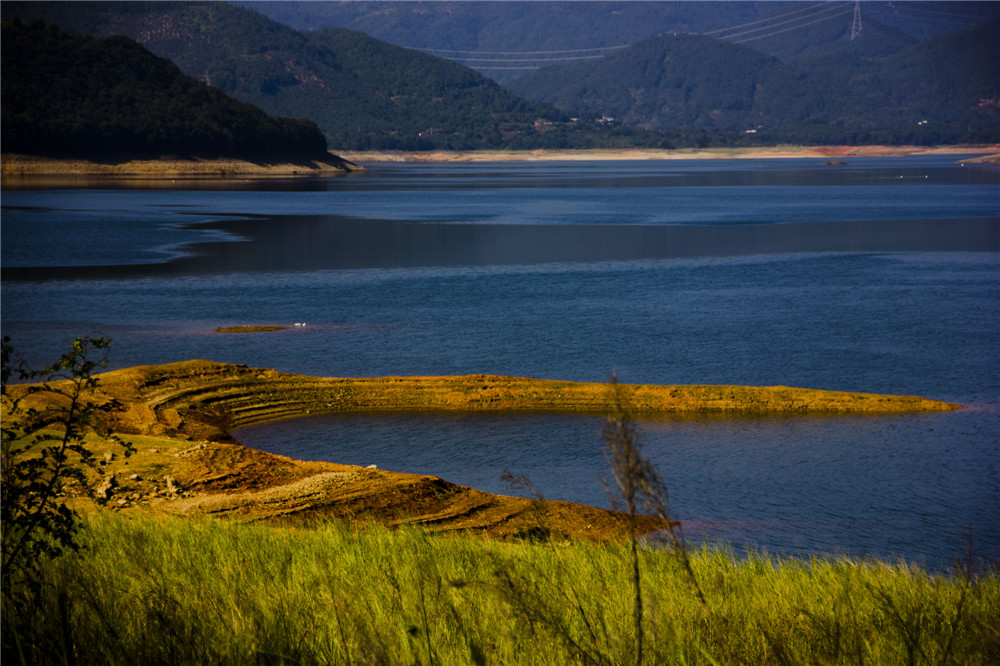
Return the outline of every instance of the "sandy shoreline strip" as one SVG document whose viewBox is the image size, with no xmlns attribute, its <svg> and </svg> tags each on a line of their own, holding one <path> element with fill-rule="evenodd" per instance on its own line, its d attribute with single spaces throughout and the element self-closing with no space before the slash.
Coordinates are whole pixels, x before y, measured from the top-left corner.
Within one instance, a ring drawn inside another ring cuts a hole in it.
<svg viewBox="0 0 1000 666">
<path fill-rule="evenodd" d="M 0 163 L 5 183 L 19 179 L 74 177 L 119 178 L 219 178 L 255 177 L 285 177 L 327 175 L 340 175 L 364 169 L 349 161 L 332 154 L 326 159 L 291 161 L 278 159 L 272 162 L 257 162 L 234 159 L 160 159 L 99 162 L 81 159 L 61 159 L 15 154 L 3 154 Z"/>
<path fill-rule="evenodd" d="M 1000 144 L 965 144 L 948 146 L 793 146 L 659 150 L 645 149 L 603 150 L 459 151 L 337 151 L 324 160 L 256 162 L 232 159 L 166 159 L 102 162 L 79 159 L 59 159 L 17 154 L 3 154 L 0 161 L 4 186 L 38 186 L 46 179 L 101 179 L 114 178 L 149 181 L 171 179 L 227 180 L 276 177 L 283 178 L 345 175 L 364 170 L 363 163 L 533 162 L 567 161 L 571 162 L 676 160 L 808 158 L 839 161 L 849 158 L 936 155 L 974 155 L 963 163 L 1000 163 Z"/>
<path fill-rule="evenodd" d="M 336 151 L 343 158 L 356 163 L 399 162 L 510 162 L 579 161 L 673 160 L 801 158 L 840 159 L 855 157 L 881 157 L 927 155 L 976 155 L 1000 160 L 1000 144 L 964 144 L 948 146 L 785 146 L 742 148 L 717 148 L 662 150 L 644 149 L 610 150 L 542 150 L 520 151 L 437 151 L 417 152 L 395 151 Z"/>
</svg>

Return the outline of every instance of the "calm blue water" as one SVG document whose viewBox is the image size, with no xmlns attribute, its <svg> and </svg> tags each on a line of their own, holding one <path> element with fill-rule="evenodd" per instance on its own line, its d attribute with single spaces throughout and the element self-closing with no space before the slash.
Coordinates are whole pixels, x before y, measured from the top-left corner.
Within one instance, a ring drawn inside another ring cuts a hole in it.
<svg viewBox="0 0 1000 666">
<path fill-rule="evenodd" d="M 324 180 L 145 187 L 133 184 L 2 192 L 3 331 L 28 360 L 38 364 L 57 356 L 71 337 L 87 334 L 113 337 L 113 367 L 202 358 L 325 376 L 488 373 L 601 381 L 613 370 L 623 382 L 774 384 L 923 395 L 971 406 L 951 414 L 869 418 L 715 419 L 643 424 L 644 442 L 671 490 L 672 508 L 690 536 L 792 554 L 839 553 L 907 558 L 939 568 L 961 553 L 969 530 L 981 557 L 1000 559 L 1000 171 L 996 166 L 960 167 L 953 157 L 851 160 L 847 166 L 822 166 L 818 160 L 418 165 L 377 165 L 359 176 Z M 599 419 L 558 416 L 407 416 L 320 416 L 259 426 L 236 433 L 248 445 L 289 455 L 431 474 L 489 491 L 513 493 L 498 481 L 504 469 L 530 476 L 544 496 L 607 506 Z M 270 334 L 227 336 L 212 333 L 218 325 L 307 322 L 307 326 Z"/>
</svg>

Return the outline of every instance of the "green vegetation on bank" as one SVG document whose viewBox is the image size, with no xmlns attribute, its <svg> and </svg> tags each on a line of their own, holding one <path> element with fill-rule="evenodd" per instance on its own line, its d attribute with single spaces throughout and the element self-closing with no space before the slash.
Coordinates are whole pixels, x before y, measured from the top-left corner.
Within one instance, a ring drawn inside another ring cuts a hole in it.
<svg viewBox="0 0 1000 666">
<path fill-rule="evenodd" d="M 15 20 L 2 26 L 2 140 L 4 152 L 48 156 L 126 158 L 173 156 L 214 158 L 219 157 L 256 159 L 295 158 L 328 158 L 325 139 L 316 125 L 307 119 L 272 118 L 252 105 L 228 97 L 223 92 L 184 75 L 172 62 L 152 54 L 129 38 L 117 36 L 101 40 L 82 35 L 71 35 L 37 20 L 27 23 Z"/>
<path fill-rule="evenodd" d="M 333 523 L 301 528 L 102 514 L 87 519 L 80 534 L 84 548 L 50 563 L 45 569 L 43 591 L 35 604 L 14 615 L 4 608 L 4 663 L 239 663 L 606 664 L 635 662 L 629 544 L 605 546 L 573 542 L 499 542 L 471 536 L 431 537 L 417 528 L 391 529 Z M 645 607 L 643 663 L 864 664 L 988 664 L 1000 661 L 1000 637 L 994 623 L 1000 612 L 1000 583 L 997 573 L 934 575 L 915 567 L 874 562 L 776 559 L 764 555 L 741 559 L 722 549 L 691 552 L 691 565 L 708 603 L 699 603 L 674 552 L 646 546 L 639 551 Z"/>
</svg>

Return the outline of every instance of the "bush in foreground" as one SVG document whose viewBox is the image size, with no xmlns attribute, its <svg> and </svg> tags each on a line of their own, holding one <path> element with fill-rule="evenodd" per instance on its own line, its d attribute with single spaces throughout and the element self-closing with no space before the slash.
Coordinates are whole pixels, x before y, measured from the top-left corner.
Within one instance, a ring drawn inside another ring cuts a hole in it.
<svg viewBox="0 0 1000 666">
<path fill-rule="evenodd" d="M 635 662 L 631 544 L 497 542 L 470 536 L 432 536 L 417 528 L 390 529 L 331 523 L 309 529 L 107 514 L 88 518 L 80 535 L 84 548 L 52 562 L 45 572 L 44 592 L 35 608 L 4 616 L 5 663 L 232 663 L 611 664 Z M 1000 615 L 1000 582 L 996 572 L 936 576 L 917 568 L 873 562 L 775 560 L 762 555 L 739 561 L 729 552 L 707 549 L 690 553 L 690 563 L 712 605 L 712 618 L 690 589 L 686 570 L 668 549 L 639 548 L 645 610 L 643 663 L 987 664 L 1000 662 L 1000 638 L 994 622 Z"/>
</svg>

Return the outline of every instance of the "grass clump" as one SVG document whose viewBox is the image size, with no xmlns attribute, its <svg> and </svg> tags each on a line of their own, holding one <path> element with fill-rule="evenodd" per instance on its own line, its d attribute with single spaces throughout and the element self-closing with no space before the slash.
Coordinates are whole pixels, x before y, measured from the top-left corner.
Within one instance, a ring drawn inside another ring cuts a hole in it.
<svg viewBox="0 0 1000 666">
<path fill-rule="evenodd" d="M 3 616 L 4 663 L 227 663 L 614 664 L 636 662 L 631 544 L 497 542 L 472 536 L 432 536 L 415 527 L 396 529 L 328 522 L 308 529 L 216 521 L 100 514 L 87 518 L 79 535 L 83 548 L 48 563 L 38 604 Z M 637 550 L 642 576 L 644 646 L 641 663 L 987 664 L 1000 662 L 1000 584 L 996 571 L 937 576 L 918 568 L 874 562 L 784 560 L 758 556 L 738 560 L 728 551 L 706 548 L 688 553 L 689 565 L 712 604 L 711 616 L 689 586 L 689 573 L 668 550 L 643 546 Z"/>
</svg>

